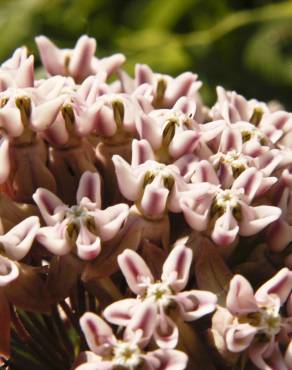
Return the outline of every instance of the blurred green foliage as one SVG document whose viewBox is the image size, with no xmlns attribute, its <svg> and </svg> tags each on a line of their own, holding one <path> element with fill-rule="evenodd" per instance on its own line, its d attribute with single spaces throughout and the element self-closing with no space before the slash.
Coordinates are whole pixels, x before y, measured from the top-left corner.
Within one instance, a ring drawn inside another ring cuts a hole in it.
<svg viewBox="0 0 292 370">
<path fill-rule="evenodd" d="M 292 101 L 290 97 L 292 89 L 292 1 L 248 0 L 0 0 L 0 59 L 5 60 L 16 47 L 25 44 L 37 55 L 33 39 L 37 34 L 45 34 L 62 47 L 73 47 L 77 38 L 84 33 L 96 37 L 98 44 L 98 55 L 102 56 L 115 52 L 123 52 L 128 58 L 126 69 L 132 72 L 135 62 L 148 63 L 156 71 L 174 75 L 186 70 L 197 72 L 204 83 L 203 94 L 207 102 L 211 103 L 214 98 L 214 86 L 220 84 L 230 89 L 234 89 L 250 98 L 255 97 L 264 100 L 276 99 L 282 102 L 288 109 L 292 109 Z"/>
</svg>

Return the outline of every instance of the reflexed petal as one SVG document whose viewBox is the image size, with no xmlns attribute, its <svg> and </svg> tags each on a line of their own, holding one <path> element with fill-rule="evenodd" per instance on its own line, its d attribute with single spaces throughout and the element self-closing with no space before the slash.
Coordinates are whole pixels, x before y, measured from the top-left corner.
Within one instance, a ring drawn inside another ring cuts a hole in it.
<svg viewBox="0 0 292 370">
<path fill-rule="evenodd" d="M 142 178 L 137 177 L 134 173 L 130 165 L 121 157 L 115 154 L 112 158 L 114 164 L 118 182 L 119 188 L 124 197 L 129 200 L 134 201 L 138 199 L 141 190 Z"/>
<path fill-rule="evenodd" d="M 221 216 L 216 220 L 213 231 L 211 236 L 213 241 L 217 244 L 220 245 L 225 246 L 230 244 L 235 240 L 237 235 L 239 231 L 239 227 L 237 222 L 233 215 L 231 210 L 230 207 L 229 207 L 222 216 Z"/>
<path fill-rule="evenodd" d="M 96 42 L 94 38 L 90 38 L 86 35 L 82 35 L 78 40 L 75 46 L 69 66 L 70 70 L 70 74 L 78 81 L 79 81 L 87 77 L 91 72 L 91 65 L 92 59 L 95 53 L 96 47 Z"/>
<path fill-rule="evenodd" d="M 187 355 L 181 351 L 173 350 L 167 350 L 159 349 L 152 352 L 148 353 L 145 357 L 146 362 L 154 369 L 161 370 L 185 370 L 187 365 L 188 359 Z"/>
<path fill-rule="evenodd" d="M 226 305 L 228 309 L 231 313 L 235 315 L 244 314 L 258 310 L 258 308 L 254 296 L 254 292 L 252 287 L 248 281 L 244 277 L 240 275 L 235 275 L 230 282 L 228 294 L 226 300 Z"/>
<path fill-rule="evenodd" d="M 171 320 L 168 316 L 161 313 L 159 316 L 154 335 L 155 340 L 158 346 L 163 349 L 170 349 L 175 348 L 178 342 L 179 337 L 179 333 L 178 328 L 173 320 Z"/>
<path fill-rule="evenodd" d="M 156 150 L 161 146 L 162 140 L 162 133 L 159 127 L 158 122 L 153 118 L 145 114 L 140 117 L 140 119 L 137 124 L 137 128 L 140 138 L 140 139 L 144 139 L 148 141 L 153 149 Z"/>
<path fill-rule="evenodd" d="M 243 236 L 248 236 L 253 235 L 257 233 L 273 222 L 277 220 L 281 215 L 281 209 L 277 207 L 271 206 L 259 206 L 251 208 L 251 207 L 242 204 L 241 208 L 242 214 L 242 218 L 240 222 L 240 228 L 239 233 Z"/>
<path fill-rule="evenodd" d="M 19 274 L 19 270 L 17 264 L 7 258 L 0 255 L 0 287 L 2 287 L 7 285 L 18 278 Z"/>
<path fill-rule="evenodd" d="M 123 337 L 127 340 L 135 339 L 137 335 L 141 336 L 139 339 L 139 344 L 142 348 L 146 346 L 150 341 L 155 330 L 157 319 L 157 314 L 155 305 L 151 303 L 144 302 L 137 306 L 137 311 L 133 313 L 133 315 L 127 326 Z"/>
<path fill-rule="evenodd" d="M 96 122 L 96 129 L 98 134 L 105 137 L 109 137 L 113 136 L 116 132 L 117 128 L 114 118 L 113 110 L 110 108 L 104 105 L 99 110 Z"/>
<path fill-rule="evenodd" d="M 15 108 L 11 108 L 5 107 L 0 110 L 0 127 L 3 128 L 5 133 L 10 137 L 19 137 L 22 133 L 24 129 L 22 124 L 21 117 L 19 110 Z M 5 135 L 3 135 L 3 138 L 5 138 Z"/>
<path fill-rule="evenodd" d="M 237 178 L 236 178 L 232 186 L 232 190 L 244 188 L 244 194 L 247 198 L 249 202 L 251 202 L 256 194 L 258 190 L 261 185 L 263 176 L 256 168 L 250 168 L 241 173 L 241 175 Z"/>
<path fill-rule="evenodd" d="M 102 354 L 102 349 L 103 351 L 102 344 L 113 344 L 115 340 L 112 330 L 108 324 L 98 316 L 92 313 L 88 312 L 81 317 L 80 321 L 80 325 L 83 332 L 85 336 L 87 343 L 89 347 L 94 353 L 98 354 Z"/>
<path fill-rule="evenodd" d="M 143 84 L 146 83 L 151 85 L 154 81 L 154 76 L 152 71 L 148 65 L 144 64 L 136 64 L 135 67 L 135 79 L 138 86 Z"/>
<path fill-rule="evenodd" d="M 35 216 L 32 216 L 27 218 L 8 231 L 4 236 L 0 236 L 0 242 L 3 246 L 7 257 L 13 260 L 20 260 L 25 257 L 31 248 L 38 230 L 40 227 L 39 218 Z"/>
<path fill-rule="evenodd" d="M 76 198 L 78 204 L 86 206 L 86 208 L 91 209 L 101 208 L 101 185 L 100 174 L 91 172 L 86 170 L 81 177 L 79 183 Z"/>
<path fill-rule="evenodd" d="M 211 292 L 198 290 L 190 290 L 192 291 L 182 292 L 177 294 L 175 300 L 179 305 L 181 309 L 184 321 L 191 321 L 196 320 L 212 312 L 216 309 L 217 300 L 217 296 Z"/>
<path fill-rule="evenodd" d="M 100 236 L 103 241 L 107 241 L 112 239 L 116 235 L 123 225 L 129 213 L 129 208 L 127 204 L 122 203 L 107 208 L 104 210 L 97 210 L 96 212 L 92 212 L 92 214 L 98 227 Z"/>
<path fill-rule="evenodd" d="M 148 160 L 155 160 L 155 156 L 153 151 L 148 141 L 144 140 L 139 140 L 134 139 L 132 142 L 132 160 L 131 162 L 132 166 L 137 166 L 147 161 Z"/>
<path fill-rule="evenodd" d="M 226 153 L 230 151 L 234 150 L 237 152 L 241 152 L 242 150 L 242 139 L 240 131 L 236 129 L 225 129 L 222 134 L 220 142 L 219 151 L 220 152 Z"/>
<path fill-rule="evenodd" d="M 180 291 L 184 289 L 187 284 L 189 276 L 190 267 L 192 262 L 192 258 L 193 254 L 191 249 L 186 247 L 185 245 L 178 245 L 171 251 L 163 266 L 162 277 L 161 277 L 163 281 L 169 282 L 170 286 L 176 291 Z"/>
<path fill-rule="evenodd" d="M 124 55 L 120 53 L 118 53 L 111 55 L 111 56 L 100 59 L 99 59 L 97 63 L 95 63 L 95 69 L 97 66 L 97 71 L 99 71 L 101 69 L 106 71 L 107 75 L 111 75 L 114 72 L 124 63 L 126 59 Z M 97 59 L 95 57 L 93 61 Z"/>
<path fill-rule="evenodd" d="M 264 370 L 290 370 L 284 365 L 282 356 L 279 358 L 279 349 L 278 352 L 278 356 L 277 355 L 277 349 L 275 348 L 278 344 L 263 343 L 259 343 L 251 346 L 249 350 L 249 356 L 251 360 L 259 369 Z M 276 360 L 276 361 L 276 366 L 274 368 L 273 364 L 270 364 L 270 361 L 271 360 L 269 355 L 273 355 L 271 356 L 274 357 L 271 362 L 274 360 Z M 277 361 L 275 358 L 275 356 L 278 357 L 278 358 Z"/>
<path fill-rule="evenodd" d="M 42 131 L 50 127 L 56 119 L 59 112 L 64 102 L 64 96 L 60 96 L 56 98 L 48 101 L 39 105 L 33 109 L 31 116 L 31 124 L 32 128 L 36 131 Z"/>
<path fill-rule="evenodd" d="M 209 161 L 205 160 L 200 160 L 202 161 L 198 162 L 193 175 L 192 174 L 191 181 L 193 183 L 197 183 L 208 182 L 215 185 L 219 185 L 220 183 L 215 171 L 213 167 Z"/>
<path fill-rule="evenodd" d="M 146 281 L 147 282 L 153 282 L 154 280 L 151 272 L 147 266 L 142 258 L 135 252 L 131 250 L 127 249 L 122 253 L 118 257 L 118 263 L 122 272 L 126 279 L 129 287 L 136 295 L 141 295 L 145 292 L 145 288 L 140 284 Z"/>
<path fill-rule="evenodd" d="M 287 268 L 282 268 L 276 275 L 264 284 L 257 290 L 255 295 L 256 299 L 260 301 L 265 299 L 265 296 L 271 294 L 275 294 L 279 297 L 282 305 L 286 301 L 292 290 L 292 272 Z"/>
<path fill-rule="evenodd" d="M 143 196 L 141 202 L 141 207 L 146 214 L 151 216 L 159 216 L 163 214 L 166 210 L 167 203 L 167 199 L 169 194 L 169 190 L 165 188 L 161 188 L 157 186 L 154 184 L 150 184 L 145 187 Z"/>
<path fill-rule="evenodd" d="M 50 75 L 62 75 L 64 70 L 64 60 L 62 51 L 55 46 L 47 37 L 43 36 L 39 36 L 35 38 L 36 43 L 38 47 L 42 63 Z"/>
<path fill-rule="evenodd" d="M 78 257 L 84 260 L 91 260 L 97 257 L 99 254 L 101 250 L 101 241 L 99 237 L 91 233 L 87 228 L 87 227 L 82 224 L 76 241 L 77 253 Z"/>
<path fill-rule="evenodd" d="M 37 240 L 53 254 L 60 256 L 70 253 L 72 248 L 71 244 L 64 235 L 63 225 L 58 224 L 51 227 L 43 227 L 38 231 L 37 236 Z"/>
<path fill-rule="evenodd" d="M 54 225 L 60 221 L 64 218 L 64 212 L 67 207 L 58 197 L 48 190 L 43 188 L 38 188 L 36 192 L 32 196 L 39 209 L 41 214 L 47 225 Z"/>
<path fill-rule="evenodd" d="M 182 97 L 178 99 L 173 107 L 173 110 L 179 110 L 183 112 L 185 114 L 190 117 L 194 117 L 196 112 L 196 107 L 197 105 L 195 100 L 191 98 L 183 97 Z"/>
<path fill-rule="evenodd" d="M 136 299 L 129 298 L 116 302 L 115 302 L 106 307 L 107 308 L 103 311 L 103 315 L 107 321 L 113 324 L 117 325 L 126 326 L 132 317 L 139 303 Z"/>
<path fill-rule="evenodd" d="M 172 157 L 176 159 L 180 157 L 185 154 L 192 153 L 199 143 L 200 138 L 200 134 L 198 132 L 191 130 L 187 130 L 185 131 L 174 135 L 174 136 L 169 146 L 169 152 Z"/>
<path fill-rule="evenodd" d="M 248 348 L 250 345 L 252 341 L 258 330 L 257 328 L 252 326 L 248 324 L 239 324 L 235 325 L 232 325 L 226 332 L 226 342 L 228 350 L 232 352 L 240 352 Z"/>
</svg>

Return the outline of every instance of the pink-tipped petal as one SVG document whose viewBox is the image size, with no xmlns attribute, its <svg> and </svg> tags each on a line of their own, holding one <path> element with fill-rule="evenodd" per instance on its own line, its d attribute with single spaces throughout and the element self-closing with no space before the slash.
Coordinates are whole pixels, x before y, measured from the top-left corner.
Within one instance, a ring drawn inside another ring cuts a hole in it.
<svg viewBox="0 0 292 370">
<path fill-rule="evenodd" d="M 132 160 L 131 162 L 132 166 L 137 166 L 141 164 L 146 162 L 148 160 L 155 160 L 155 155 L 148 141 L 144 140 L 139 140 L 134 139 L 132 142 Z"/>
<path fill-rule="evenodd" d="M 277 207 L 271 206 L 264 206 L 266 205 L 254 207 L 251 210 L 249 206 L 242 204 L 241 208 L 242 214 L 242 219 L 240 222 L 240 227 L 239 234 L 243 236 L 248 236 L 253 235 L 261 231 L 267 226 L 278 219 L 281 215 L 281 209 Z"/>
<path fill-rule="evenodd" d="M 34 241 L 36 234 L 40 227 L 39 218 L 36 216 L 32 216 L 27 218 L 8 231 L 5 235 L 0 236 L 0 242 L 3 246 L 7 257 L 13 260 L 20 260 L 24 258 L 28 253 Z"/>
<path fill-rule="evenodd" d="M 126 326 L 131 319 L 137 308 L 138 303 L 136 299 L 131 298 L 127 298 L 117 302 L 115 302 L 106 307 L 107 308 L 103 311 L 103 315 L 107 321 L 113 324 L 122 326 Z"/>
<path fill-rule="evenodd" d="M 110 342 L 113 340 L 113 334 L 112 330 L 108 324 L 98 316 L 92 313 L 88 312 L 81 317 L 80 321 L 80 325 L 83 332 L 85 336 L 87 343 L 89 347 L 94 353 L 99 354 L 101 350 L 101 346 Z"/>
<path fill-rule="evenodd" d="M 124 338 L 128 340 L 134 339 L 138 331 L 140 336 L 139 344 L 142 348 L 146 346 L 150 341 L 155 330 L 156 324 L 157 314 L 155 306 L 152 303 L 144 302 L 137 307 L 137 310 L 133 315 L 127 326 L 124 334 Z"/>
<path fill-rule="evenodd" d="M 35 39 L 40 55 L 42 63 L 50 75 L 62 75 L 64 71 L 64 62 L 63 58 L 62 51 L 55 46 L 47 37 L 43 36 L 39 36 L 35 38 Z"/>
<path fill-rule="evenodd" d="M 272 294 L 276 294 L 280 299 L 282 305 L 285 302 L 291 293 L 292 291 L 292 272 L 287 268 L 282 268 L 276 275 L 264 284 L 257 290 L 255 295 L 256 299 L 260 301 L 265 299 L 266 295 Z"/>
<path fill-rule="evenodd" d="M 135 175 L 130 165 L 121 157 L 115 154 L 112 158 L 114 164 L 118 182 L 119 188 L 124 197 L 129 200 L 133 201 L 137 200 L 140 194 L 142 181 L 141 175 L 140 177 Z"/>
<path fill-rule="evenodd" d="M 162 133 L 159 127 L 158 122 L 153 118 L 145 114 L 143 114 L 138 121 L 137 128 L 140 138 L 140 139 L 144 139 L 148 141 L 153 149 L 156 150 L 161 146 L 162 140 Z"/>
<path fill-rule="evenodd" d="M 200 134 L 198 132 L 190 130 L 186 130 L 186 131 L 175 134 L 169 146 L 169 152 L 172 157 L 176 159 L 177 158 L 181 157 L 182 155 L 192 153 L 199 143 L 200 138 Z"/>
<path fill-rule="evenodd" d="M 110 137 L 116 134 L 117 128 L 114 118 L 113 110 L 107 106 L 104 105 L 99 109 L 95 124 L 96 125 L 96 129 L 98 134 L 104 137 Z"/>
<path fill-rule="evenodd" d="M 119 204 L 106 208 L 108 209 L 93 212 L 93 216 L 98 227 L 100 236 L 103 241 L 107 241 L 115 237 L 118 232 L 122 227 L 129 213 L 129 208 L 127 204 Z"/>
<path fill-rule="evenodd" d="M 138 86 L 146 83 L 151 85 L 154 81 L 154 76 L 152 71 L 148 65 L 142 64 L 136 64 L 135 67 L 135 79 Z"/>
<path fill-rule="evenodd" d="M 76 241 L 77 253 L 78 257 L 83 260 L 91 260 L 97 257 L 99 254 L 101 250 L 101 241 L 99 237 L 91 233 L 87 228 L 87 227 L 82 224 Z"/>
<path fill-rule="evenodd" d="M 19 277 L 19 270 L 17 264 L 7 258 L 0 255 L 0 287 L 6 286 Z"/>
<path fill-rule="evenodd" d="M 49 251 L 54 255 L 61 256 L 66 255 L 71 252 L 72 247 L 70 241 L 66 238 L 64 234 L 63 225 L 58 224 L 54 226 L 44 227 L 38 230 L 37 236 L 37 240 Z"/>
<path fill-rule="evenodd" d="M 86 206 L 86 208 L 91 209 L 101 208 L 101 183 L 100 176 L 97 172 L 95 173 L 89 171 L 85 171 L 82 175 L 80 179 L 77 191 L 76 198 L 78 204 Z"/>
<path fill-rule="evenodd" d="M 64 216 L 65 209 L 67 208 L 64 204 L 58 197 L 48 190 L 43 188 L 39 188 L 32 196 L 40 211 L 42 216 L 45 221 L 47 225 L 51 226 L 62 220 Z"/>
<path fill-rule="evenodd" d="M 211 292 L 198 290 L 190 290 L 192 291 L 178 293 L 176 297 L 176 301 L 179 305 L 182 312 L 183 318 L 186 321 L 191 321 L 196 320 L 200 318 L 213 312 L 216 308 L 217 300 L 217 296 Z"/>
<path fill-rule="evenodd" d="M 225 129 L 222 134 L 220 141 L 219 151 L 225 153 L 234 150 L 237 152 L 241 152 L 242 148 L 242 139 L 240 131 L 236 129 Z"/>
<path fill-rule="evenodd" d="M 247 198 L 249 202 L 251 202 L 256 194 L 262 182 L 263 175 L 255 168 L 248 168 L 248 169 L 241 173 L 241 175 L 237 178 L 235 180 L 232 186 L 232 190 L 239 189 L 244 189 L 244 194 Z"/>
<path fill-rule="evenodd" d="M 154 281 L 154 279 L 151 272 L 147 266 L 142 258 L 135 252 L 131 250 L 127 249 L 123 253 L 118 256 L 118 263 L 121 270 L 123 274 L 127 281 L 129 287 L 136 295 L 141 295 L 145 292 L 145 288 L 142 284 L 146 282 L 150 283 Z"/>
<path fill-rule="evenodd" d="M 188 360 L 187 355 L 183 352 L 176 350 L 167 350 L 159 349 L 147 354 L 145 361 L 149 364 L 151 369 L 164 370 L 185 370 L 187 366 Z"/>
<path fill-rule="evenodd" d="M 159 216 L 163 214 L 165 212 L 167 204 L 167 199 L 169 194 L 169 190 L 165 188 L 161 188 L 157 186 L 153 183 L 151 183 L 145 187 L 143 196 L 141 202 L 141 207 L 145 213 L 151 216 Z"/>
<path fill-rule="evenodd" d="M 61 95 L 60 97 L 50 100 L 38 106 L 34 109 L 32 114 L 31 117 L 31 125 L 35 131 L 42 131 L 46 129 L 51 125 L 52 125 L 56 118 L 64 102 L 64 99 Z"/>
<path fill-rule="evenodd" d="M 224 246 L 229 245 L 235 240 L 237 236 L 239 231 L 239 227 L 237 222 L 233 215 L 231 210 L 229 206 L 225 212 L 225 213 L 216 220 L 213 231 L 211 236 L 213 241 L 217 244 L 220 245 Z"/>
<path fill-rule="evenodd" d="M 3 128 L 4 132 L 6 132 L 9 137 L 18 137 L 22 134 L 23 130 L 23 125 L 21 119 L 20 111 L 18 109 L 5 107 L 1 109 L 0 110 L 0 127 Z"/>
<path fill-rule="evenodd" d="M 226 344 L 229 351 L 234 352 L 241 352 L 249 347 L 254 338 L 256 334 L 258 329 L 248 324 L 237 324 L 239 325 L 234 325 L 227 329 L 226 334 Z"/>
<path fill-rule="evenodd" d="M 154 338 L 158 346 L 162 349 L 171 349 L 176 347 L 178 342 L 179 336 L 179 331 L 177 326 L 174 321 L 167 316 L 162 313 L 159 316 L 154 334 Z"/>
<path fill-rule="evenodd" d="M 193 254 L 191 249 L 186 247 L 185 245 L 177 245 L 170 253 L 163 266 L 162 275 L 162 280 L 169 282 L 170 286 L 176 291 L 180 291 L 184 289 L 188 281 L 190 268 L 192 262 L 192 258 Z"/>
<path fill-rule="evenodd" d="M 229 290 L 227 296 L 226 301 L 226 305 L 229 311 L 234 315 L 246 314 L 250 312 L 256 311 L 258 310 L 256 302 L 254 295 L 253 289 L 250 284 L 243 276 L 239 275 L 235 275 L 230 282 Z"/>
<path fill-rule="evenodd" d="M 71 60 L 69 66 L 70 70 L 70 74 L 74 77 L 76 81 L 80 81 L 87 77 L 91 72 L 91 67 L 92 59 L 95 53 L 96 47 L 96 42 L 94 38 L 90 38 L 86 35 L 82 35 L 78 40 L 75 46 Z"/>
</svg>

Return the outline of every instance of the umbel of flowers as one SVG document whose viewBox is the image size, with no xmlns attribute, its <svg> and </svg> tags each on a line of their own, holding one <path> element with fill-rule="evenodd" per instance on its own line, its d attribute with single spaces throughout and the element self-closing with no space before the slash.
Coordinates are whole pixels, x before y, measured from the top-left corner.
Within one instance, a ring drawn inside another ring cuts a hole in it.
<svg viewBox="0 0 292 370">
<path fill-rule="evenodd" d="M 0 66 L 0 367 L 16 370 L 236 370 L 292 370 L 292 115 L 281 106 L 247 99 L 233 91 L 217 87 L 217 99 L 213 106 L 206 107 L 198 92 L 202 84 L 195 73 L 186 72 L 174 77 L 153 72 L 148 65 L 137 64 L 132 77 L 122 70 L 126 57 L 119 53 L 102 59 L 95 57 L 96 43 L 94 39 L 83 35 L 72 49 L 60 49 L 45 36 L 36 37 L 36 41 L 45 74 L 42 79 L 35 79 L 34 58 L 25 47 L 19 48 Z"/>
</svg>

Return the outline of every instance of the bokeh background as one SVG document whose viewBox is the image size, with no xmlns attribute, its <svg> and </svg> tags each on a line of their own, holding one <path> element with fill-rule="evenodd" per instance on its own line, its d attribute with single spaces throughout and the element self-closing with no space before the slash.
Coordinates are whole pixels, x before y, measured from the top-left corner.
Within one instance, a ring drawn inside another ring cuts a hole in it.
<svg viewBox="0 0 292 370">
<path fill-rule="evenodd" d="M 126 69 L 131 73 L 136 62 L 147 63 L 156 71 L 175 75 L 187 69 L 196 72 L 204 83 L 202 92 L 206 102 L 211 104 L 215 97 L 214 87 L 219 84 L 242 93 L 249 98 L 256 97 L 261 100 L 278 100 L 288 109 L 292 110 L 292 1 L 248 0 L 0 0 L 0 60 L 6 60 L 15 48 L 25 44 L 37 56 L 37 51 L 33 40 L 36 35 L 43 34 L 49 37 L 60 47 L 73 47 L 78 37 L 84 33 L 96 38 L 98 45 L 98 56 L 103 56 L 115 52 L 123 52 L 127 57 Z"/>
</svg>

